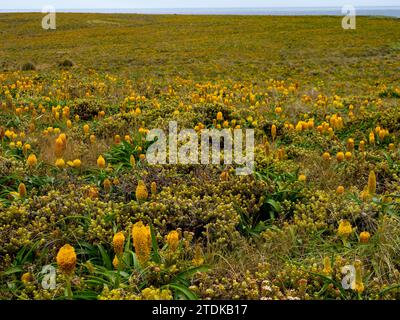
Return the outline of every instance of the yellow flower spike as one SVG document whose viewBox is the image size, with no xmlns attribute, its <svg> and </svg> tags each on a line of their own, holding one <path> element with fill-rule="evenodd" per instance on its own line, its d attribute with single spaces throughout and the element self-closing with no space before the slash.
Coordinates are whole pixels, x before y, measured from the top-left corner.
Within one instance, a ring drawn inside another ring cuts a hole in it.
<svg viewBox="0 0 400 320">
<path fill-rule="evenodd" d="M 332 274 L 331 259 L 329 257 L 325 257 L 323 261 L 324 265 L 323 273 L 328 276 L 330 276 Z"/>
<path fill-rule="evenodd" d="M 336 193 L 339 194 L 343 194 L 345 192 L 345 188 L 342 186 L 338 186 L 336 190 Z"/>
<path fill-rule="evenodd" d="M 359 146 L 359 150 L 360 152 L 364 152 L 365 150 L 365 141 L 363 140 L 361 140 Z"/>
<path fill-rule="evenodd" d="M 268 155 L 270 154 L 270 145 L 268 141 L 269 140 L 265 140 L 264 145 L 264 149 L 265 155 L 269 156 Z"/>
<path fill-rule="evenodd" d="M 380 139 L 380 140 L 384 140 L 384 139 L 386 136 L 386 130 L 381 129 L 381 131 L 380 129 L 378 135 Z"/>
<path fill-rule="evenodd" d="M 352 153 L 348 151 L 348 152 L 345 153 L 345 157 L 347 161 L 351 160 L 352 156 Z"/>
<path fill-rule="evenodd" d="M 36 127 L 34 123 L 33 122 L 29 124 L 29 132 L 31 133 L 35 131 Z"/>
<path fill-rule="evenodd" d="M 24 156 L 25 155 L 26 155 L 28 151 L 29 150 L 31 149 L 31 145 L 29 144 L 24 144 L 23 148 L 22 148 Z"/>
<path fill-rule="evenodd" d="M 89 134 L 89 129 L 90 129 L 88 124 L 85 124 L 83 127 L 84 134 L 87 135 Z"/>
<path fill-rule="evenodd" d="M 133 225 L 132 229 L 132 233 L 133 245 L 135 249 L 135 252 L 140 264 L 143 266 L 149 260 L 151 251 L 151 240 L 150 227 L 145 225 L 140 221 Z"/>
<path fill-rule="evenodd" d="M 218 121 L 222 121 L 223 120 L 223 116 L 222 112 L 218 112 L 217 115 L 217 119 Z"/>
<path fill-rule="evenodd" d="M 346 239 L 352 234 L 353 230 L 353 229 L 350 222 L 347 220 L 341 220 L 339 224 L 337 232 L 338 236 L 342 238 L 342 239 Z"/>
<path fill-rule="evenodd" d="M 33 281 L 34 279 L 31 273 L 28 272 L 24 273 L 21 277 L 21 281 L 25 284 L 26 284 Z"/>
<path fill-rule="evenodd" d="M 343 152 L 338 152 L 336 156 L 336 158 L 338 162 L 342 162 L 343 161 L 345 156 Z"/>
<path fill-rule="evenodd" d="M 355 277 L 355 286 L 354 290 L 358 293 L 360 294 L 365 291 L 363 290 L 365 289 L 362 278 L 362 265 L 360 260 L 356 260 L 354 264 L 356 274 Z"/>
<path fill-rule="evenodd" d="M 35 154 L 30 154 L 27 159 L 27 163 L 30 168 L 34 167 L 35 165 L 36 167 L 37 162 L 37 158 Z"/>
<path fill-rule="evenodd" d="M 112 184 L 110 180 L 107 177 L 103 182 L 103 186 L 105 191 L 108 193 L 111 191 Z"/>
<path fill-rule="evenodd" d="M 370 195 L 372 195 L 376 193 L 376 176 L 374 170 L 370 171 L 368 181 L 368 191 Z"/>
<path fill-rule="evenodd" d="M 6 130 L 4 134 L 6 137 L 10 139 L 12 136 L 12 131 L 8 130 Z"/>
<path fill-rule="evenodd" d="M 225 170 L 226 171 L 223 171 L 220 175 L 220 180 L 223 181 L 228 181 L 229 179 L 229 172 Z"/>
<path fill-rule="evenodd" d="M 63 142 L 63 147 L 65 150 L 66 145 L 67 137 L 65 133 L 61 133 L 59 136 L 59 137 Z"/>
<path fill-rule="evenodd" d="M 375 137 L 374 132 L 371 131 L 369 135 L 369 143 L 371 144 L 375 144 Z"/>
<path fill-rule="evenodd" d="M 167 241 L 168 246 L 171 251 L 174 252 L 177 250 L 179 243 L 179 234 L 175 229 L 168 234 L 166 239 Z"/>
<path fill-rule="evenodd" d="M 203 265 L 204 261 L 202 250 L 199 244 L 197 244 L 194 249 L 194 257 L 192 261 L 192 262 L 195 266 L 199 266 Z"/>
<path fill-rule="evenodd" d="M 61 169 L 65 167 L 65 162 L 63 158 L 58 158 L 55 163 L 56 167 L 59 167 L 57 168 Z"/>
<path fill-rule="evenodd" d="M 75 249 L 70 245 L 66 244 L 59 250 L 57 255 L 56 258 L 57 264 L 59 268 L 62 272 L 63 273 L 67 275 L 71 275 L 73 272 L 75 268 L 77 258 L 76 257 Z"/>
<path fill-rule="evenodd" d="M 100 155 L 97 160 L 97 166 L 102 169 L 106 167 L 106 162 L 102 155 Z"/>
<path fill-rule="evenodd" d="M 117 144 L 121 143 L 121 139 L 120 134 L 119 136 L 118 134 L 114 136 L 114 142 Z"/>
<path fill-rule="evenodd" d="M 271 132 L 272 140 L 274 141 L 276 137 L 277 131 L 276 125 L 273 124 L 271 127 Z"/>
<path fill-rule="evenodd" d="M 80 159 L 77 159 L 73 160 L 73 167 L 76 168 L 80 168 L 81 164 L 81 160 Z"/>
<path fill-rule="evenodd" d="M 371 196 L 369 192 L 368 191 L 368 186 L 366 186 L 362 192 L 361 191 L 360 196 L 361 200 L 366 201 L 370 200 L 371 198 Z"/>
<path fill-rule="evenodd" d="M 20 183 L 18 187 L 19 196 L 22 198 L 24 198 L 26 196 L 27 192 L 26 187 L 24 183 Z"/>
<path fill-rule="evenodd" d="M 306 176 L 304 174 L 300 174 L 298 178 L 298 181 L 303 182 L 307 181 L 306 180 Z"/>
<path fill-rule="evenodd" d="M 91 134 L 89 139 L 91 144 L 94 144 L 96 141 L 96 137 L 93 133 L 92 136 Z"/>
<path fill-rule="evenodd" d="M 154 196 L 157 192 L 157 185 L 155 181 L 154 180 L 151 184 L 151 192 Z"/>
<path fill-rule="evenodd" d="M 58 137 L 55 142 L 55 146 L 54 153 L 56 157 L 57 158 L 61 158 L 63 154 L 64 150 L 64 142 L 62 138 L 60 137 Z"/>
<path fill-rule="evenodd" d="M 331 157 L 329 152 L 324 152 L 322 156 L 325 161 L 329 161 Z"/>
<path fill-rule="evenodd" d="M 131 155 L 130 158 L 130 163 L 133 168 L 136 164 L 136 161 L 134 155 Z"/>
<path fill-rule="evenodd" d="M 354 150 L 354 140 L 351 138 L 349 138 L 347 142 L 347 150 L 350 151 L 350 152 Z"/>
<path fill-rule="evenodd" d="M 368 243 L 371 236 L 369 232 L 365 231 L 364 231 L 360 233 L 359 237 L 360 243 L 366 244 L 367 243 Z"/>
<path fill-rule="evenodd" d="M 147 188 L 143 180 L 139 180 L 138 183 L 135 194 L 136 194 L 136 197 L 137 201 L 143 201 L 147 200 L 148 196 L 148 193 Z"/>
<path fill-rule="evenodd" d="M 87 196 L 91 199 L 94 199 L 98 198 L 98 194 L 99 192 L 97 188 L 95 187 L 90 187 L 87 192 Z"/>
<path fill-rule="evenodd" d="M 117 255 L 121 255 L 123 253 L 124 249 L 125 236 L 124 236 L 123 232 L 119 232 L 115 234 L 113 238 L 113 245 L 114 251 Z"/>
<path fill-rule="evenodd" d="M 72 128 L 72 124 L 71 120 L 67 120 L 66 124 L 68 129 L 71 129 Z"/>
<path fill-rule="evenodd" d="M 277 156 L 278 160 L 283 160 L 285 157 L 285 150 L 283 148 L 279 148 L 277 152 Z"/>
<path fill-rule="evenodd" d="M 119 260 L 117 256 L 118 255 L 115 255 L 113 260 L 112 263 L 115 269 L 118 270 L 119 264 Z"/>
</svg>

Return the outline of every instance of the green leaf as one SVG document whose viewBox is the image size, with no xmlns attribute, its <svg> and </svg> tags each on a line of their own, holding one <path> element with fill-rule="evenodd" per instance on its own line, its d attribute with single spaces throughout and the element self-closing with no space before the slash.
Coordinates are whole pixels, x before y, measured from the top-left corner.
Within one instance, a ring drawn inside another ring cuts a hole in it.
<svg viewBox="0 0 400 320">
<path fill-rule="evenodd" d="M 100 252 L 103 262 L 104 265 L 107 269 L 112 270 L 113 268 L 112 262 L 110 258 L 105 250 L 101 244 L 97 244 L 97 246 Z"/>
<path fill-rule="evenodd" d="M 392 290 L 396 289 L 400 289 L 400 284 L 396 285 L 394 285 L 386 288 L 379 292 L 379 296 L 383 296 L 386 293 Z"/>
<path fill-rule="evenodd" d="M 140 265 L 135 253 L 133 251 L 129 250 L 128 252 L 131 254 L 133 262 L 133 266 L 135 270 L 140 270 Z"/>
<path fill-rule="evenodd" d="M 272 199 L 269 199 L 265 202 L 270 205 L 274 208 L 274 210 L 278 212 L 282 210 L 281 209 L 280 204 L 276 201 Z"/>
<path fill-rule="evenodd" d="M 79 292 L 74 292 L 74 299 L 79 300 L 97 300 L 98 295 L 99 294 L 93 291 L 80 291 L 82 292 L 77 291 Z"/>
<path fill-rule="evenodd" d="M 197 273 L 204 272 L 208 271 L 210 268 L 210 266 L 206 265 L 201 265 L 203 266 L 195 267 L 191 268 L 180 273 L 175 276 L 177 277 L 181 277 L 186 279 L 187 278 Z"/>
<path fill-rule="evenodd" d="M 152 252 L 153 260 L 154 262 L 159 263 L 161 262 L 161 258 L 158 251 L 158 245 L 157 240 L 155 234 L 153 225 L 150 222 L 150 227 L 151 237 L 153 253 Z"/>
<path fill-rule="evenodd" d="M 176 291 L 183 294 L 188 300 L 198 300 L 198 298 L 196 294 L 191 291 L 191 290 L 184 286 L 179 284 L 170 284 L 165 286 L 165 288 L 169 289 L 173 289 L 176 293 Z M 162 288 L 164 288 L 163 286 Z"/>
<path fill-rule="evenodd" d="M 12 267 L 1 273 L 2 276 L 10 275 L 11 274 L 18 273 L 23 271 L 22 267 L 18 266 L 14 266 L 16 267 Z"/>
</svg>

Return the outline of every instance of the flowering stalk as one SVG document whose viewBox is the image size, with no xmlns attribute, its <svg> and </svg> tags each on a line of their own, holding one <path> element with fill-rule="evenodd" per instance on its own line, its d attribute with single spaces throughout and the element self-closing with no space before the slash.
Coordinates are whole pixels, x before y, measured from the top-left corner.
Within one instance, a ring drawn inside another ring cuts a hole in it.
<svg viewBox="0 0 400 320">
<path fill-rule="evenodd" d="M 73 296 L 72 290 L 71 287 L 71 276 L 69 275 L 67 275 L 66 280 L 67 297 L 67 299 L 72 300 Z"/>
<path fill-rule="evenodd" d="M 66 277 L 66 281 L 67 297 L 68 299 L 72 299 L 73 294 L 72 296 L 71 281 L 72 275 L 75 268 L 76 262 L 76 254 L 74 249 L 71 245 L 67 244 L 60 248 L 60 249 L 56 257 L 56 260 L 59 267 L 61 271 Z"/>
<path fill-rule="evenodd" d="M 117 266 L 117 275 L 115 284 L 116 288 L 119 288 L 120 282 L 120 274 L 123 255 L 123 249 L 125 238 L 125 237 L 122 232 L 119 232 L 113 236 L 113 247 L 116 254 Z"/>
</svg>

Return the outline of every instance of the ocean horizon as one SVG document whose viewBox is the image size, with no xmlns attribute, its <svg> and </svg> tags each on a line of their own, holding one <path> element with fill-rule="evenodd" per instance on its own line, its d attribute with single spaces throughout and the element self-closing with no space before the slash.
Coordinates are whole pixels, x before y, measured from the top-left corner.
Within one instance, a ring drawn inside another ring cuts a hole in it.
<svg viewBox="0 0 400 320">
<path fill-rule="evenodd" d="M 172 14 L 195 15 L 288 15 L 293 16 L 300 15 L 343 15 L 341 7 L 273 7 L 269 8 L 265 7 L 259 8 L 82 8 L 78 9 L 70 8 L 62 8 L 58 9 L 56 6 L 56 12 L 75 13 L 95 13 L 114 14 L 118 13 L 123 14 Z M 375 16 L 400 17 L 400 6 L 374 7 L 356 7 L 356 14 L 361 16 Z M 19 12 L 23 13 L 32 12 L 41 12 L 41 9 L 0 9 L 0 13 L 12 13 Z"/>
</svg>

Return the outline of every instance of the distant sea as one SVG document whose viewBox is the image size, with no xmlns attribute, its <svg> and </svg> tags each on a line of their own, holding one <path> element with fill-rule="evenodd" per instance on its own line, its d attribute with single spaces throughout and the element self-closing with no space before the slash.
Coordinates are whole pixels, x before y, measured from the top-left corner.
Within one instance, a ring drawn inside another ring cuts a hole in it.
<svg viewBox="0 0 400 320">
<path fill-rule="evenodd" d="M 321 7 L 317 8 L 301 7 L 292 7 L 256 8 L 162 8 L 140 9 L 111 9 L 95 9 L 59 9 L 56 7 L 57 12 L 90 13 L 125 13 L 148 14 L 175 14 L 198 15 L 288 15 L 292 16 L 303 15 L 343 15 L 340 7 Z M 394 7 L 355 7 L 357 15 L 370 16 L 375 16 L 400 17 L 400 6 L 396 6 Z M 0 9 L 0 12 L 41 12 L 41 9 Z"/>
</svg>

